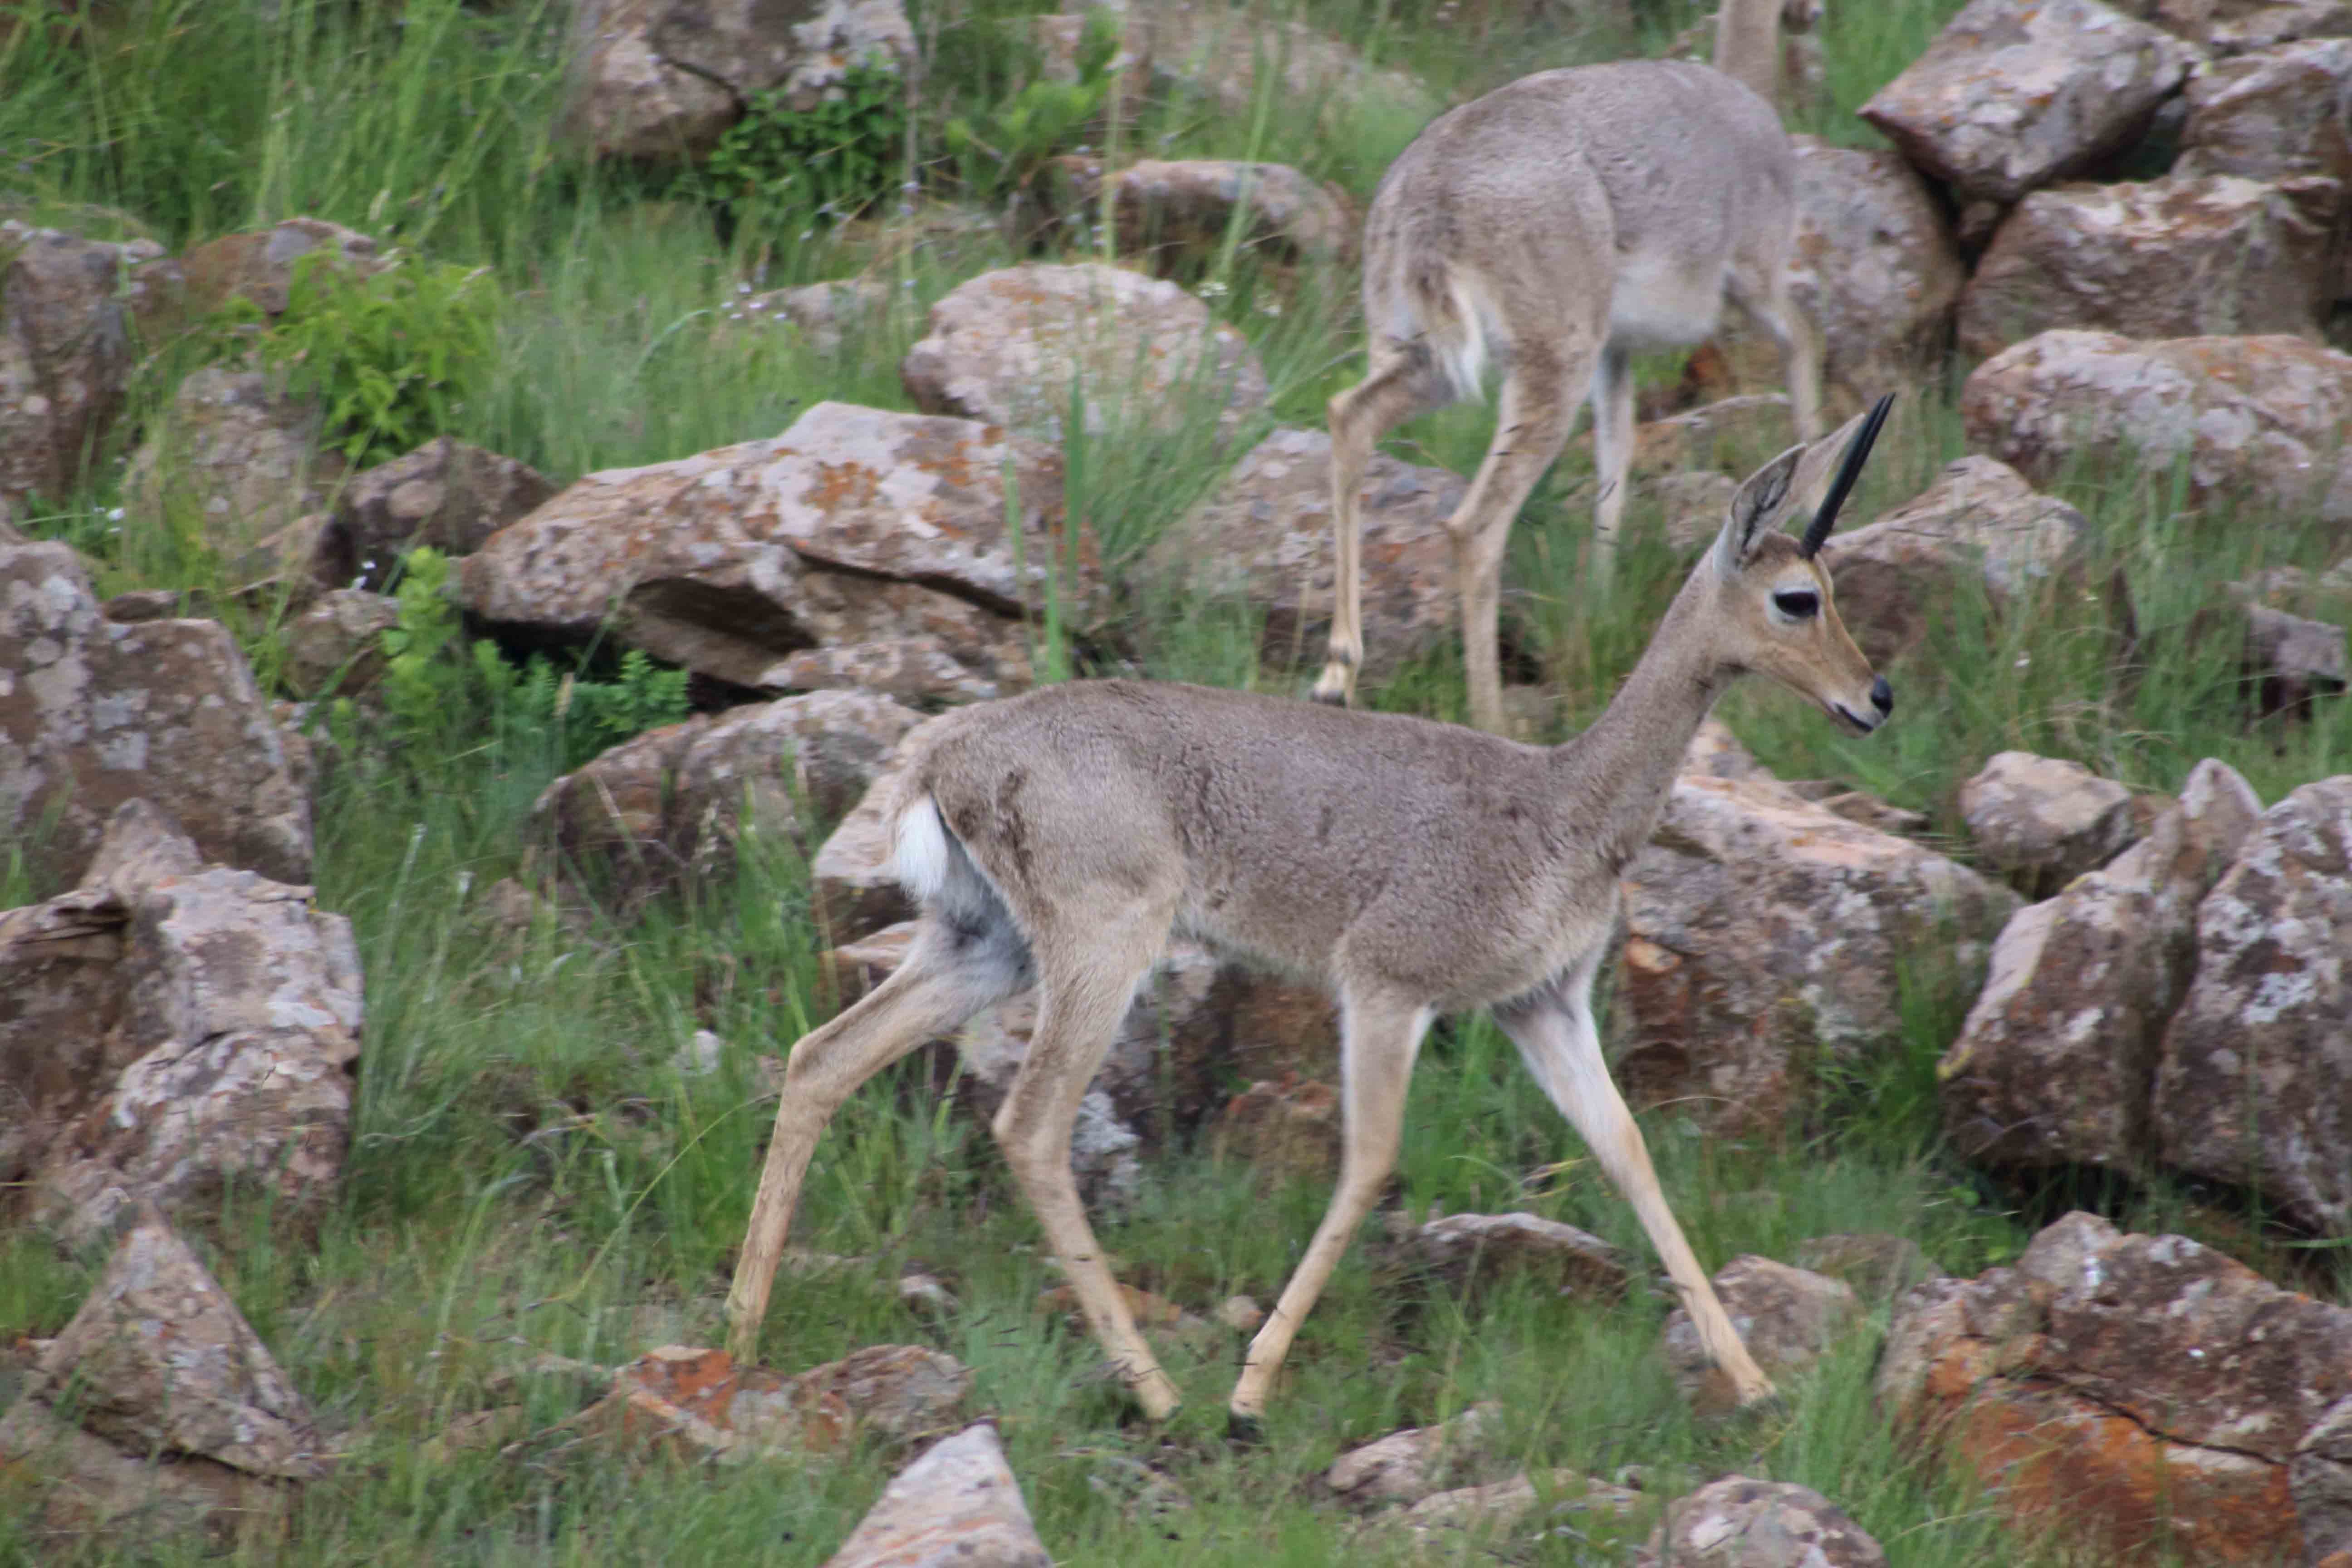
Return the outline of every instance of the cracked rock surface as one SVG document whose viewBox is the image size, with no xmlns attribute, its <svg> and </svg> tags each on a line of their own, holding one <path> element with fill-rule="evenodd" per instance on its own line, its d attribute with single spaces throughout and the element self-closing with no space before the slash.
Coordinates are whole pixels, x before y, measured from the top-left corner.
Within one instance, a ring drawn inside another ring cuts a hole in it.
<svg viewBox="0 0 2352 1568">
<path fill-rule="evenodd" d="M 2129 1234 L 2079 1210 L 2042 1230 L 2013 1267 L 1990 1269 L 1974 1279 L 1930 1279 L 1897 1302 L 1876 1384 L 1880 1404 L 1900 1421 L 1956 1447 L 2020 1519 L 2053 1519 L 2122 1554 L 2154 1549 L 2160 1538 L 2189 1563 L 2315 1561 L 2352 1542 L 2352 1464 L 2341 1429 L 2352 1383 L 2352 1312 L 2280 1288 L 2221 1253 L 2182 1237 Z"/>
</svg>

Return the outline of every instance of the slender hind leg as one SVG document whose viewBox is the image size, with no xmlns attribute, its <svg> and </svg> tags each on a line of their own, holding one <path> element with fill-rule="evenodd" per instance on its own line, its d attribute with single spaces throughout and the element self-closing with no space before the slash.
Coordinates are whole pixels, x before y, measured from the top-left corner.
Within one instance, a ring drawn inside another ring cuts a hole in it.
<svg viewBox="0 0 2352 1568">
<path fill-rule="evenodd" d="M 1815 323 L 1793 299 L 1784 268 L 1772 267 L 1767 282 L 1760 285 L 1735 267 L 1727 279 L 1727 296 L 1740 311 L 1772 338 L 1780 353 L 1783 379 L 1790 395 L 1798 442 L 1810 443 L 1821 438 L 1821 398 L 1822 349 Z"/>
<path fill-rule="evenodd" d="M 1335 607 L 1326 666 L 1311 691 L 1316 700 L 1335 704 L 1351 702 L 1363 653 L 1360 599 L 1360 491 L 1364 471 L 1381 437 L 1417 411 L 1423 400 L 1414 382 L 1423 374 L 1415 359 L 1391 349 L 1384 350 L 1376 339 L 1368 377 L 1352 389 L 1333 396 L 1328 405 L 1333 521 L 1336 533 Z"/>
<path fill-rule="evenodd" d="M 1501 569 L 1510 525 L 1526 500 L 1564 446 L 1576 416 L 1580 392 L 1593 375 L 1591 341 L 1571 339 L 1559 350 L 1523 349 L 1517 354 L 1503 385 L 1496 430 L 1482 465 L 1448 526 L 1462 606 L 1465 662 L 1472 724 L 1498 734 L 1504 730 L 1499 663 L 1499 598 Z"/>
<path fill-rule="evenodd" d="M 1773 1386 L 1748 1352 L 1685 1237 L 1661 1190 L 1642 1135 L 1608 1073 L 1590 1009 L 1590 990 L 1596 960 L 1494 1015 L 1553 1101 L 1579 1131 L 1612 1179 L 1629 1201 L 1665 1267 L 1709 1356 L 1728 1376 L 1742 1405 L 1771 1397 Z"/>
<path fill-rule="evenodd" d="M 1108 1268 L 1080 1203 L 1070 1164 L 1071 1134 L 1079 1105 L 1172 918 L 1172 907 L 1165 916 L 1097 922 L 1083 937 L 1066 932 L 1060 942 L 1041 938 L 1040 1013 L 1029 1050 L 992 1127 L 1013 1175 L 1069 1279 L 1090 1331 L 1150 1419 L 1164 1419 L 1177 1409 L 1181 1396 L 1137 1329 L 1123 1293 Z"/>
<path fill-rule="evenodd" d="M 1343 1154 L 1340 1173 L 1330 1206 L 1275 1308 L 1253 1342 L 1228 1407 L 1236 1427 L 1246 1429 L 1262 1415 L 1273 1382 L 1303 1319 L 1314 1305 L 1363 1218 L 1375 1201 L 1395 1163 L 1409 1080 L 1430 1013 L 1414 1004 L 1363 994 L 1342 996 Z"/>
<path fill-rule="evenodd" d="M 1634 440 L 1634 387 L 1628 351 L 1610 345 L 1600 354 L 1591 395 L 1594 419 L 1594 452 L 1598 489 L 1593 542 L 1592 574 L 1597 584 L 1605 589 L 1613 580 L 1621 520 L 1627 497 Z"/>
<path fill-rule="evenodd" d="M 974 931 L 933 916 L 925 921 L 904 964 L 870 994 L 824 1026 L 802 1037 L 792 1048 L 758 1194 L 728 1298 L 729 1351 L 740 1361 L 752 1357 L 805 1170 L 823 1131 L 842 1104 L 875 1073 L 925 1042 L 950 1032 L 979 1012 L 1011 994 L 1027 982 L 1025 954 L 1009 921 Z"/>
</svg>

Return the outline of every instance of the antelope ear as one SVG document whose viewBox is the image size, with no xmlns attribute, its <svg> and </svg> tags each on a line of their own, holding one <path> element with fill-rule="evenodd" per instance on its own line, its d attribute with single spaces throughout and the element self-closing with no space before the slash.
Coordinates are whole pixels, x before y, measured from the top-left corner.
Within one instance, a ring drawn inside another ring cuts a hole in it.
<svg viewBox="0 0 2352 1568">
<path fill-rule="evenodd" d="M 1744 480 L 1733 498 L 1714 551 L 1717 570 L 1727 576 L 1736 574 L 1748 560 L 1756 541 L 1767 531 L 1776 527 L 1789 508 L 1801 461 L 1808 456 L 1809 448 L 1799 445 L 1786 450 Z"/>
</svg>

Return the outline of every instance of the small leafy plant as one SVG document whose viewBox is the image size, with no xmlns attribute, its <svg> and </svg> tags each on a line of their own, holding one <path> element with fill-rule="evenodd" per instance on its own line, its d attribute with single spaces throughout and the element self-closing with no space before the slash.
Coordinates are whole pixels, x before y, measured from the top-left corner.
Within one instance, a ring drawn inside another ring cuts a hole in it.
<svg viewBox="0 0 2352 1568">
<path fill-rule="evenodd" d="M 404 453 L 452 428 L 492 359 L 499 300 L 487 269 L 411 260 L 363 278 L 321 251 L 295 261 L 287 310 L 270 323 L 247 300 L 235 300 L 224 314 L 221 329 L 251 336 L 265 365 L 285 375 L 291 393 L 319 400 L 333 441 L 351 463 L 361 467 Z"/>
<path fill-rule="evenodd" d="M 457 607 L 447 595 L 451 563 L 440 551 L 422 547 L 405 553 L 396 591 L 399 621 L 380 635 L 387 667 L 383 684 L 386 710 L 404 732 L 415 737 L 436 733 L 465 710 L 467 671 L 456 657 L 460 631 Z"/>
<path fill-rule="evenodd" d="M 509 746 L 553 742 L 558 767 L 574 769 L 611 745 L 688 716 L 688 672 L 660 667 L 640 649 L 625 652 L 612 680 L 584 679 L 578 672 L 562 673 L 543 656 L 518 669 L 489 639 L 464 643 L 456 605 L 447 595 L 451 562 L 438 551 L 422 547 L 404 554 L 398 588 L 399 622 L 381 634 L 387 662 L 382 694 L 397 740 L 433 758 L 455 733 L 488 717 L 494 734 Z"/>
<path fill-rule="evenodd" d="M 890 193 L 903 135 L 902 84 L 896 71 L 876 62 L 851 68 L 824 99 L 806 110 L 793 109 L 782 86 L 754 96 L 744 117 L 726 132 L 700 171 L 706 192 L 738 222 L 838 221 L 857 216 Z"/>
<path fill-rule="evenodd" d="M 608 748 L 650 730 L 683 720 L 688 713 L 688 671 L 660 668 L 643 650 L 630 649 L 622 656 L 614 680 L 601 681 L 559 673 L 548 658 L 535 656 L 523 669 L 508 663 L 489 641 L 476 641 L 472 657 L 499 727 L 554 734 L 560 742 L 560 767 L 569 772 Z"/>
<path fill-rule="evenodd" d="M 1025 186 L 1053 156 L 1083 142 L 1103 113 L 1112 85 L 1112 67 L 1122 45 L 1121 25 L 1108 7 L 1089 8 L 1076 53 L 1076 80 L 1034 79 L 1010 100 L 977 118 L 958 116 L 947 121 L 943 136 L 966 186 L 986 197 Z"/>
</svg>

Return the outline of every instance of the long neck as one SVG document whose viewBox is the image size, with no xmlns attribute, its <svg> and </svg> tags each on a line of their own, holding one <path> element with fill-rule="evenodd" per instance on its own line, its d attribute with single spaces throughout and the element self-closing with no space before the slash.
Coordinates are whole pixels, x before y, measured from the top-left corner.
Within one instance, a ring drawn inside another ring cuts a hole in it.
<svg viewBox="0 0 2352 1568">
<path fill-rule="evenodd" d="M 1576 818 L 1572 830 L 1590 838 L 1612 866 L 1622 866 L 1646 841 L 1687 749 L 1712 705 L 1737 673 L 1716 659 L 1704 623 L 1712 596 L 1696 574 L 1670 607 L 1635 668 L 1596 723 L 1551 752 L 1556 808 Z"/>
</svg>

